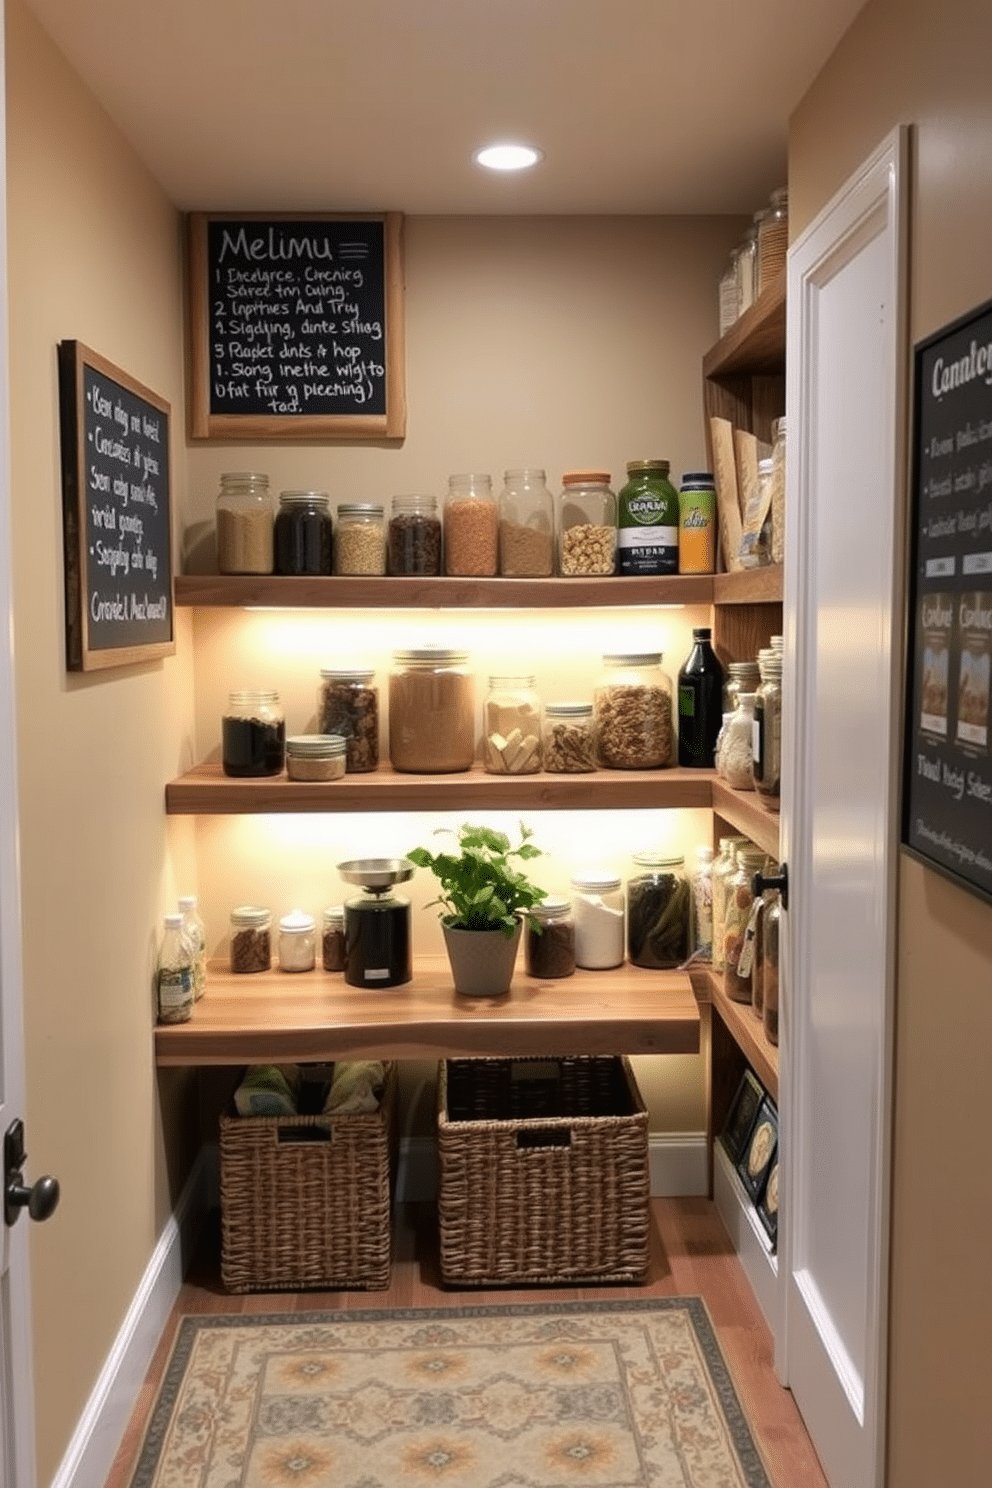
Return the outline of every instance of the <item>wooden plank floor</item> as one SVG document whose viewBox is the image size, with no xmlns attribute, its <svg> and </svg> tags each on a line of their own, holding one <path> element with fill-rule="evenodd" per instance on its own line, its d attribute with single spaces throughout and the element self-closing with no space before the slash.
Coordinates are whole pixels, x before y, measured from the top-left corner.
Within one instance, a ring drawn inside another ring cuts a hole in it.
<svg viewBox="0 0 992 1488">
<path fill-rule="evenodd" d="M 272 1293 L 235 1296 L 225 1292 L 219 1278 L 219 1224 L 212 1224 L 194 1260 L 154 1359 L 105 1488 L 127 1488 L 179 1318 L 186 1314 L 221 1314 L 330 1309 L 357 1311 L 366 1308 L 439 1307 L 484 1303 L 563 1301 L 605 1298 L 616 1300 L 695 1294 L 705 1300 L 724 1355 L 774 1488 L 829 1488 L 789 1392 L 780 1387 L 773 1372 L 771 1338 L 712 1202 L 704 1199 L 652 1199 L 652 1253 L 650 1279 L 644 1286 L 502 1289 L 494 1292 L 443 1288 L 439 1271 L 435 1208 L 432 1204 L 398 1205 L 394 1213 L 393 1265 L 390 1288 L 380 1291 Z"/>
</svg>

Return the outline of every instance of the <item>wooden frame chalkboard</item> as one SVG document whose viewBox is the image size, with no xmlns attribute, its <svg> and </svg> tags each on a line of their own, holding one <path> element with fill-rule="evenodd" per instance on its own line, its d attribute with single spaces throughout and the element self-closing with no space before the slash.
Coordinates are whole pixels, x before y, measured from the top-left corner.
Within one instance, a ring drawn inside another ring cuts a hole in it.
<svg viewBox="0 0 992 1488">
<path fill-rule="evenodd" d="M 188 318 L 190 433 L 195 439 L 393 439 L 406 435 L 402 245 L 402 214 L 243 214 L 193 213 L 187 219 Z"/>
<path fill-rule="evenodd" d="M 58 346 L 64 549 L 66 664 L 69 670 L 88 671 L 156 659 L 174 653 L 169 438 L 170 404 L 78 341 L 66 340 Z"/>
<path fill-rule="evenodd" d="M 992 304 L 991 300 L 917 345 L 914 350 L 914 411 L 910 541 L 911 547 L 901 843 L 910 855 L 992 904 L 992 481 Z"/>
</svg>

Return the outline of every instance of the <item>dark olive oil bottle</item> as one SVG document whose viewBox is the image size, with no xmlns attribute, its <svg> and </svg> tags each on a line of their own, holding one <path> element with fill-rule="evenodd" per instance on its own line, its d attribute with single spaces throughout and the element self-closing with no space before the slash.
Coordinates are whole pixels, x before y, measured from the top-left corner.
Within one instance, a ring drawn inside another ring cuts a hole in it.
<svg viewBox="0 0 992 1488">
<path fill-rule="evenodd" d="M 681 766 L 697 768 L 713 768 L 716 742 L 722 723 L 723 669 L 712 648 L 710 627 L 694 627 L 693 632 L 693 649 L 678 675 L 678 761 Z"/>
</svg>

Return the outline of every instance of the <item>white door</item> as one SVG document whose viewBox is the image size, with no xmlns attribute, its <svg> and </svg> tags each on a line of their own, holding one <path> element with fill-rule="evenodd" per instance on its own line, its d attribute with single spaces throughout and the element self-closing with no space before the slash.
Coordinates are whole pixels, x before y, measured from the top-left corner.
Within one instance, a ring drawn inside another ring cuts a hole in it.
<svg viewBox="0 0 992 1488">
<path fill-rule="evenodd" d="M 790 996 L 783 1012 L 781 1086 L 783 1121 L 783 1241 L 780 1258 L 782 1333 L 779 1367 L 797 1401 L 832 1488 L 879 1488 L 884 1479 L 884 1447 L 891 1044 L 900 698 L 904 391 L 904 131 L 891 136 L 792 247 L 788 268 L 787 397 L 789 472 L 785 613 L 787 667 L 782 747 L 791 765 L 782 804 L 783 854 L 789 869 L 788 961 Z"/>
</svg>

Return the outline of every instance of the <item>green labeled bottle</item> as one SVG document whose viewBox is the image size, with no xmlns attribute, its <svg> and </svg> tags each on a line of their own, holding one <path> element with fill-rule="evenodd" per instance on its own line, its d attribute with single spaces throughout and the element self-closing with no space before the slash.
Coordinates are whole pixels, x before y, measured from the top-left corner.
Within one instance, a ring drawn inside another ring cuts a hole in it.
<svg viewBox="0 0 992 1488">
<path fill-rule="evenodd" d="M 669 478 L 669 462 L 665 460 L 639 460 L 626 463 L 628 481 L 618 494 L 618 570 L 620 574 L 653 576 L 678 573 L 679 555 L 679 495 Z"/>
</svg>

